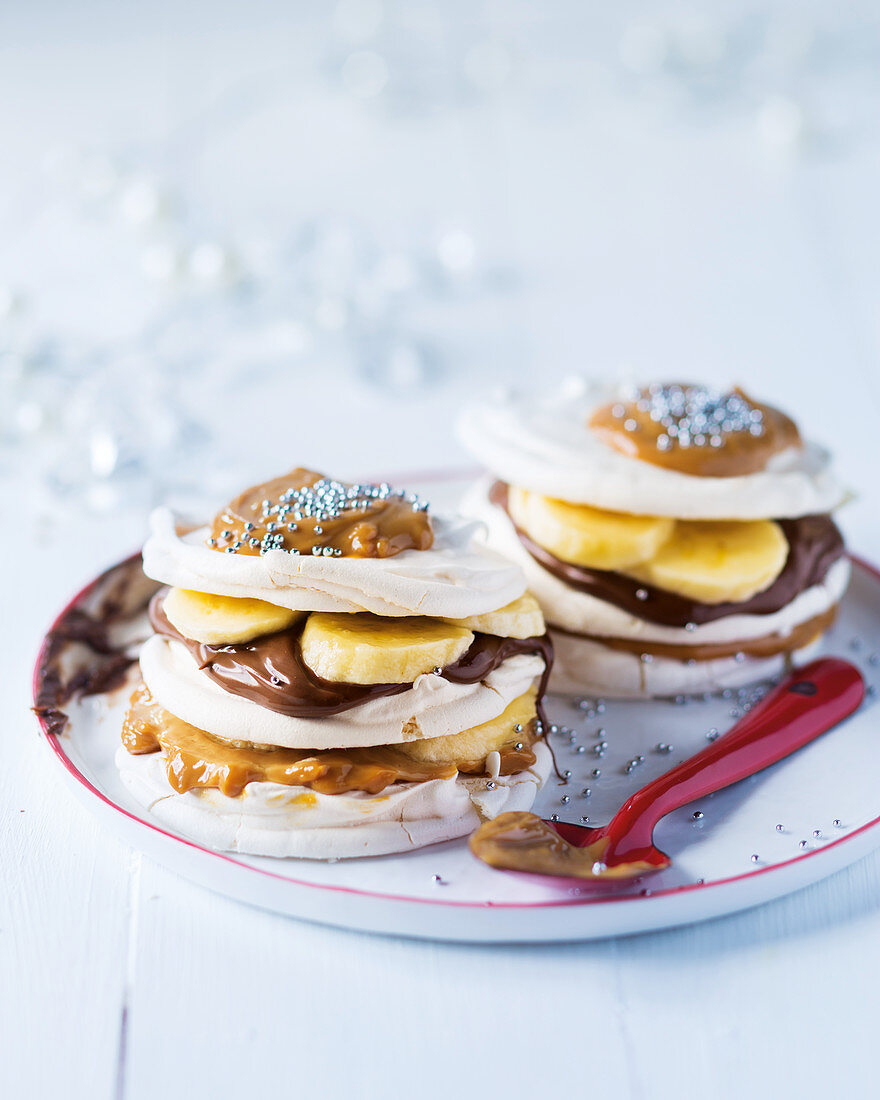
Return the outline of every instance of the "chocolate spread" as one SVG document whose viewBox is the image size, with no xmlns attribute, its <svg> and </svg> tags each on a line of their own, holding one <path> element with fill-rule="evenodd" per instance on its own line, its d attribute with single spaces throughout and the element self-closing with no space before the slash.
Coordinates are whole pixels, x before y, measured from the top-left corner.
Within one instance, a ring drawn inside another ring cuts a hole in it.
<svg viewBox="0 0 880 1100">
<path fill-rule="evenodd" d="M 643 620 L 656 624 L 677 627 L 705 624 L 735 614 L 768 615 L 780 610 L 804 590 L 821 582 L 830 568 L 845 552 L 842 536 L 829 515 L 813 515 L 792 519 L 777 520 L 788 542 L 788 555 L 781 573 L 769 587 L 745 601 L 710 604 L 700 603 L 666 590 L 640 582 L 619 572 L 598 570 L 564 562 L 537 544 L 521 529 L 515 525 L 518 537 L 529 553 L 541 566 L 572 588 L 612 604 Z M 508 485 L 497 480 L 490 489 L 490 501 L 507 511 Z"/>
<path fill-rule="evenodd" d="M 778 409 L 755 402 L 739 388 L 723 393 L 700 386 L 681 384 L 655 384 L 637 391 L 632 400 L 612 402 L 596 410 L 590 417 L 589 426 L 602 441 L 629 457 L 690 475 L 722 477 L 744 476 L 762 470 L 773 455 L 791 447 L 802 446 L 796 423 Z"/>
<path fill-rule="evenodd" d="M 577 632 L 554 626 L 556 632 L 597 642 L 607 647 L 640 655 L 669 658 L 682 661 L 707 661 L 732 657 L 739 655 L 755 658 L 766 658 L 795 651 L 811 643 L 831 626 L 836 616 L 836 607 L 833 607 L 796 626 L 787 634 L 773 633 L 750 639 L 743 639 L 723 643 L 675 644 L 647 640 L 631 639 Z"/>
<path fill-rule="evenodd" d="M 425 550 L 433 545 L 433 532 L 426 505 L 413 495 L 382 485 L 362 484 L 352 485 L 330 480 L 313 471 L 298 468 L 286 475 L 251 487 L 228 504 L 213 520 L 208 545 L 215 550 L 256 556 L 271 549 L 281 549 L 298 555 L 386 558 L 408 549 Z"/>
<path fill-rule="evenodd" d="M 137 659 L 130 644 L 121 645 L 113 638 L 114 630 L 142 610 L 156 587 L 141 571 L 141 555 L 137 554 L 109 571 L 102 579 L 103 586 L 99 594 L 85 593 L 81 602 L 65 611 L 46 636 L 37 663 L 34 712 L 42 719 L 48 734 L 62 734 L 68 720 L 64 707 L 72 698 L 112 691 L 125 682 L 128 670 Z"/>
<path fill-rule="evenodd" d="M 411 689 L 411 684 L 376 684 L 364 685 L 324 680 L 309 669 L 302 657 L 300 639 L 305 623 L 301 622 L 287 629 L 240 644 L 208 645 L 185 638 L 172 625 L 162 610 L 163 591 L 150 602 L 150 620 L 156 632 L 181 643 L 193 655 L 201 669 L 225 690 L 289 717 L 312 718 L 338 714 L 374 699 L 403 693 Z M 443 668 L 438 675 L 454 683 L 471 684 L 479 682 L 511 656 L 533 654 L 542 656 L 545 666 L 538 692 L 537 708 L 543 722 L 541 705 L 552 660 L 552 644 L 547 634 L 525 639 L 501 638 L 476 632 L 472 645 L 459 660 Z"/>
</svg>

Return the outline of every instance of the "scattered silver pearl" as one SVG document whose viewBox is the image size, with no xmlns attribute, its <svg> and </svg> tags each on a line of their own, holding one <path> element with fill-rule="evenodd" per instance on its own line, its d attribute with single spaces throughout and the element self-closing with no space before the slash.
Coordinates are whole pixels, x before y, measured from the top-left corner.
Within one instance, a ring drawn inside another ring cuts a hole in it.
<svg viewBox="0 0 880 1100">
<path fill-rule="evenodd" d="M 588 824 L 590 820 L 589 816 L 585 815 L 582 815 L 580 819 L 582 824 Z"/>
<path fill-rule="evenodd" d="M 717 739 L 720 735 L 718 729 L 713 727 L 707 733 L 705 738 L 709 741 L 713 741 Z"/>
<path fill-rule="evenodd" d="M 436 885 L 447 885 L 448 883 L 438 874 L 432 874 L 432 882 Z"/>
<path fill-rule="evenodd" d="M 554 813 L 555 814 L 551 814 L 549 819 L 550 821 L 555 823 L 559 821 L 559 817 L 558 814 Z"/>
<path fill-rule="evenodd" d="M 569 803 L 570 801 L 570 796 L 566 794 L 562 796 L 560 800 L 561 804 L 565 805 Z"/>
<path fill-rule="evenodd" d="M 643 588 L 638 588 L 635 593 L 637 600 L 643 601 L 647 600 L 648 596 L 648 591 Z"/>
<path fill-rule="evenodd" d="M 692 813 L 692 820 L 697 821 L 703 819 L 704 815 L 702 811 L 697 810 Z"/>
<path fill-rule="evenodd" d="M 813 838 L 817 839 L 821 838 L 822 834 L 820 829 L 815 829 L 812 833 Z"/>
<path fill-rule="evenodd" d="M 835 828 L 840 828 L 842 827 L 842 823 L 841 819 L 834 819 L 832 823 Z"/>
<path fill-rule="evenodd" d="M 750 862 L 755 863 L 759 862 L 759 855 L 755 853 L 753 853 L 750 857 Z"/>
<path fill-rule="evenodd" d="M 775 827 L 777 833 L 781 833 L 785 831 L 783 825 L 778 823 Z"/>
<path fill-rule="evenodd" d="M 595 778 L 599 778 L 601 775 L 601 770 L 598 768 L 594 768 L 591 773 L 594 779 Z"/>
<path fill-rule="evenodd" d="M 582 789 L 581 796 L 585 798 L 589 798 L 592 793 L 591 788 L 587 787 Z"/>
<path fill-rule="evenodd" d="M 496 790 L 497 785 L 494 781 L 490 780 L 486 783 L 486 790 Z"/>
<path fill-rule="evenodd" d="M 805 840 L 801 840 L 799 843 L 799 848 L 802 849 L 806 849 L 808 846 L 808 842 Z"/>
</svg>

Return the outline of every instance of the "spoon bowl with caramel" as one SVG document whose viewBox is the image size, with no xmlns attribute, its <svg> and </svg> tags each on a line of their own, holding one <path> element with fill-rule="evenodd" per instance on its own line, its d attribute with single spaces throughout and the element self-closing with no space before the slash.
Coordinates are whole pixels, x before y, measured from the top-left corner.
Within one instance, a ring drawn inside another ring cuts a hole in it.
<svg viewBox="0 0 880 1100">
<path fill-rule="evenodd" d="M 672 860 L 652 842 L 657 823 L 670 812 L 754 774 L 787 757 L 832 728 L 858 708 L 864 697 L 864 680 L 854 665 L 837 658 L 822 658 L 791 673 L 776 688 L 720 738 L 633 794 L 606 826 L 594 827 L 543 819 L 532 813 L 508 812 L 482 824 L 470 838 L 470 850 L 479 860 L 499 870 L 608 884 L 623 883 L 670 867 Z"/>
</svg>

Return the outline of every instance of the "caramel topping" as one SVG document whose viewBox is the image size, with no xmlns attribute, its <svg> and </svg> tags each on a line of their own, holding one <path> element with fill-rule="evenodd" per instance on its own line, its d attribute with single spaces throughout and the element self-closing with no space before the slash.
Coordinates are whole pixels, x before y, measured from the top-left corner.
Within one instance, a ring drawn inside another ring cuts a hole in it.
<svg viewBox="0 0 880 1100">
<path fill-rule="evenodd" d="M 169 783 L 179 794 L 195 788 L 215 788 L 234 798 L 251 782 L 272 782 L 288 786 L 304 786 L 323 794 L 340 794 L 351 791 L 364 791 L 374 796 L 393 783 L 453 778 L 458 770 L 452 763 L 423 763 L 408 758 L 403 751 L 390 747 L 353 748 L 342 750 L 318 751 L 260 747 L 244 742 L 223 741 L 184 722 L 157 704 L 142 682 L 133 692 L 122 730 L 122 741 L 129 753 L 141 754 L 164 750 Z"/>
<path fill-rule="evenodd" d="M 739 388 L 726 393 L 699 386 L 678 384 L 664 385 L 655 384 L 635 391 L 631 400 L 613 402 L 596 410 L 589 419 L 589 426 L 602 441 L 629 457 L 690 475 L 722 477 L 742 476 L 762 470 L 771 456 L 785 449 L 802 445 L 800 435 L 794 422 L 780 410 L 753 401 Z"/>
<path fill-rule="evenodd" d="M 286 550 L 290 553 L 317 556 L 386 558 L 408 549 L 425 550 L 433 545 L 433 532 L 426 504 L 415 496 L 382 484 L 347 484 L 328 479 L 313 471 L 299 468 L 286 475 L 252 487 L 233 500 L 214 518 L 207 544 L 218 551 L 255 555 L 274 549 Z"/>
</svg>

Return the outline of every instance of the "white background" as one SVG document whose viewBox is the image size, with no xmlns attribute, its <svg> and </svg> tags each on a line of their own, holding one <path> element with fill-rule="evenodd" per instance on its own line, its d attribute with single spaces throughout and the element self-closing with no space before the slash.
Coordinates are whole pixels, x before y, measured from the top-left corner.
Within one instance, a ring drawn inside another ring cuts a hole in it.
<svg viewBox="0 0 880 1100">
<path fill-rule="evenodd" d="M 279 376 L 242 395 L 242 366 L 198 374 L 197 402 L 212 431 L 209 449 L 229 487 L 301 461 L 345 475 L 467 465 L 449 424 L 469 389 L 503 381 L 541 386 L 576 370 L 738 381 L 787 407 L 832 447 L 858 498 L 840 517 L 855 550 L 879 559 L 877 424 L 880 415 L 878 29 L 869 6 L 719 5 L 710 13 L 680 6 L 495 3 L 174 5 L 56 4 L 0 4 L 0 282 L 37 332 L 84 357 L 115 342 L 134 348 L 145 325 L 193 302 L 174 279 L 152 278 L 157 242 L 209 243 L 240 257 L 316 218 L 340 220 L 383 248 L 446 255 L 461 280 L 455 295 L 426 290 L 386 323 L 431 347 L 427 370 L 407 391 L 371 383 L 358 352 L 331 353 L 324 336 Z M 469 948 L 380 939 L 295 923 L 235 904 L 191 886 L 108 837 L 61 787 L 29 713 L 29 671 L 43 629 L 80 584 L 141 542 L 149 492 L 97 510 L 75 498 L 56 508 L 37 470 L 42 428 L 27 411 L 0 449 L 4 572 L 3 744 L 0 777 L 0 1095 L 12 1097 L 343 1096 L 551 1095 L 740 1097 L 872 1096 L 880 932 L 880 855 L 788 899 L 733 918 L 635 939 L 546 948 Z M 96 158 L 116 166 L 125 178 L 95 204 L 84 199 Z M 168 190 L 186 213 L 144 219 L 136 204 Z M 213 356 L 225 299 L 216 295 L 201 338 Z M 320 304 L 295 309 L 298 326 L 327 325 Z M 183 377 L 168 385 L 167 401 L 185 400 Z M 78 448 L 70 433 L 50 445 Z"/>
</svg>

